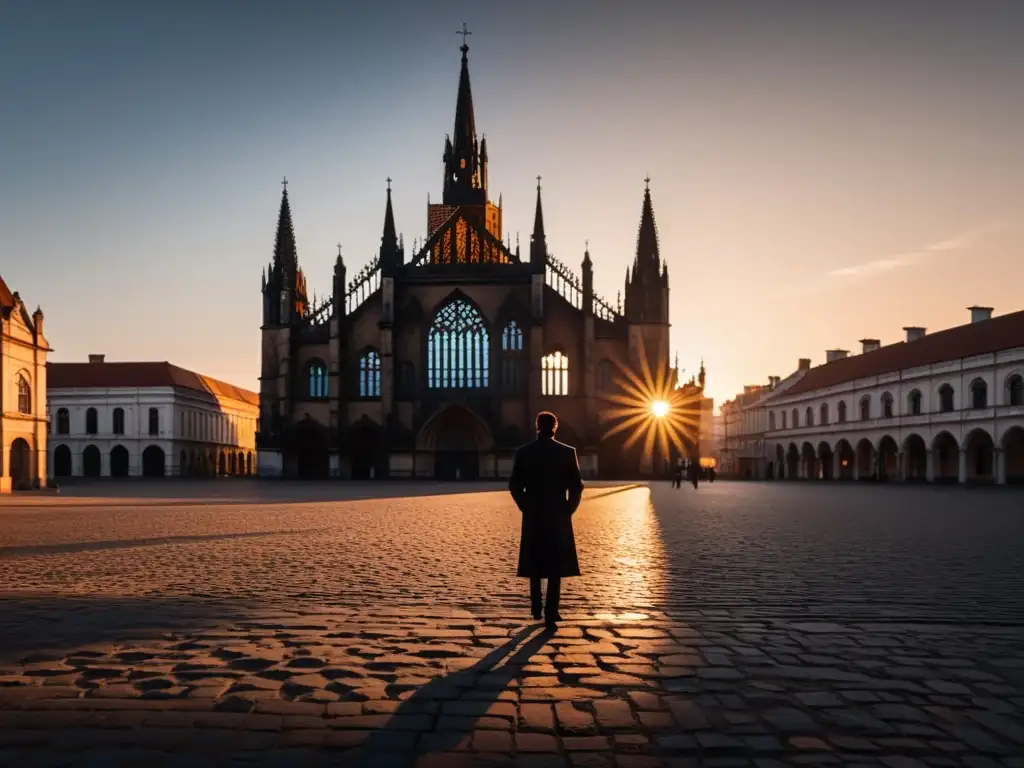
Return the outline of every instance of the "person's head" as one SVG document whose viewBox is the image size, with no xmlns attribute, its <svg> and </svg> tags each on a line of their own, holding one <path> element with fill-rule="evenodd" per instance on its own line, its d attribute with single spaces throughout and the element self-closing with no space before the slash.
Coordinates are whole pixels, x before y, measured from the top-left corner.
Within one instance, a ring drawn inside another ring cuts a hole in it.
<svg viewBox="0 0 1024 768">
<path fill-rule="evenodd" d="M 558 427 L 558 421 L 555 414 L 547 411 L 542 411 L 536 415 L 536 426 L 537 434 L 541 436 L 553 437 Z"/>
</svg>

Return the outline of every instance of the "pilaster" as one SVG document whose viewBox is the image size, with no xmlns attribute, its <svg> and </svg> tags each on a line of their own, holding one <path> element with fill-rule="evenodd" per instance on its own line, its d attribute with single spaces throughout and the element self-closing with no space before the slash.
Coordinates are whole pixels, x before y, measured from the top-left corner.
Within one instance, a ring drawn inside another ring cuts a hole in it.
<svg viewBox="0 0 1024 768">
<path fill-rule="evenodd" d="M 958 481 L 961 485 L 967 482 L 967 454 L 966 450 L 960 450 L 959 455 L 959 462 Z"/>
</svg>

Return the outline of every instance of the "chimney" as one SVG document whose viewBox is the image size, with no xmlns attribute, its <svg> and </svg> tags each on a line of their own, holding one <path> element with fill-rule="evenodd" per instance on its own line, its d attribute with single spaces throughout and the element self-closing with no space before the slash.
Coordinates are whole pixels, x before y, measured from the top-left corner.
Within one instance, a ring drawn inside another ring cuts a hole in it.
<svg viewBox="0 0 1024 768">
<path fill-rule="evenodd" d="M 992 316 L 993 308 L 989 307 L 972 306 L 967 309 L 971 312 L 971 324 L 990 320 Z"/>
<path fill-rule="evenodd" d="M 88 359 L 89 363 L 103 363 L 105 359 L 105 354 L 89 354 Z"/>
<path fill-rule="evenodd" d="M 826 362 L 830 363 L 847 357 L 850 352 L 846 350 L 835 349 L 826 351 Z"/>
<path fill-rule="evenodd" d="M 811 365 L 811 360 L 806 358 L 802 358 L 798 360 L 798 370 L 804 371 L 810 369 Z"/>
<path fill-rule="evenodd" d="M 876 339 L 863 339 L 859 341 L 862 345 L 862 353 L 865 354 L 875 351 L 881 347 L 880 340 Z"/>
<path fill-rule="evenodd" d="M 926 333 L 926 329 L 922 327 L 904 327 L 903 329 L 906 333 L 906 340 L 908 343 L 923 338 Z"/>
</svg>

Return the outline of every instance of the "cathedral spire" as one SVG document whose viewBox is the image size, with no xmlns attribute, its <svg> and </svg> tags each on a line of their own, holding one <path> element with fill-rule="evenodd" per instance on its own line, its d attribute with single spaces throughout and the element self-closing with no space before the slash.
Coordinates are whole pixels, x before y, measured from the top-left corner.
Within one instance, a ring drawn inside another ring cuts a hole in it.
<svg viewBox="0 0 1024 768">
<path fill-rule="evenodd" d="M 274 259 L 273 263 L 276 268 L 284 270 L 293 274 L 298 265 L 297 250 L 287 189 L 287 178 L 282 181 L 283 190 L 279 213 L 279 217 L 275 242 Z"/>
<path fill-rule="evenodd" d="M 388 270 L 400 264 L 400 250 L 393 209 L 391 191 L 391 178 L 387 177 L 386 206 L 380 250 L 380 259 L 382 267 Z"/>
<path fill-rule="evenodd" d="M 541 176 L 537 176 L 537 191 L 534 226 L 532 238 L 535 240 L 543 241 L 546 239 L 545 235 L 541 194 Z"/>
<path fill-rule="evenodd" d="M 468 149 L 472 147 L 476 138 L 475 120 L 468 67 L 468 45 L 465 41 L 470 34 L 464 22 L 462 31 L 457 33 L 463 35 L 463 44 L 460 48 L 462 55 L 456 107 L 455 124 L 453 135 L 453 144 L 457 154 L 460 149 Z"/>
<path fill-rule="evenodd" d="M 541 194 L 540 175 L 537 178 L 537 195 L 534 226 L 530 244 L 530 262 L 537 268 L 541 268 L 546 263 L 547 257 L 546 238 L 544 228 Z"/>
<path fill-rule="evenodd" d="M 468 66 L 468 46 L 465 39 L 471 34 L 463 23 L 463 29 L 457 33 L 463 36 L 461 67 L 458 87 L 454 128 L 451 138 L 446 136 L 444 158 L 445 172 L 443 201 L 445 205 L 479 205 L 486 202 L 486 142 L 481 146 L 477 138 L 473 103 Z"/>
<path fill-rule="evenodd" d="M 657 276 L 660 269 L 660 260 L 658 239 L 649 185 L 651 177 L 647 177 L 642 210 L 641 220 L 638 233 L 636 257 L 636 264 L 641 274 Z"/>
</svg>

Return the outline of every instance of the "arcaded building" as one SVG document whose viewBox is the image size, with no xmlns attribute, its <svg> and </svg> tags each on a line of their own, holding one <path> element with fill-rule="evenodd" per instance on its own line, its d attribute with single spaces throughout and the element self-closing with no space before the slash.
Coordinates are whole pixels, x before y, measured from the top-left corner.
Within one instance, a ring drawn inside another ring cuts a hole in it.
<svg viewBox="0 0 1024 768">
<path fill-rule="evenodd" d="M 659 248 L 650 188 L 643 190 L 637 248 L 620 301 L 613 305 L 593 292 L 594 266 L 588 251 L 582 252 L 579 274 L 548 252 L 539 178 L 532 235 L 525 249 L 503 240 L 502 206 L 491 201 L 488 191 L 489 143 L 477 133 L 468 66 L 468 46 L 463 45 L 453 133 L 444 141 L 441 201 L 426 206 L 426 237 L 408 253 L 398 231 L 388 181 L 379 254 L 351 280 L 339 252 L 330 298 L 313 307 L 299 261 L 287 186 L 282 196 L 274 254 L 263 280 L 262 370 L 260 389 L 261 426 L 257 444 L 260 475 L 294 477 L 428 477 L 464 479 L 507 475 L 515 449 L 532 436 L 534 413 L 548 408 L 560 416 L 560 437 L 576 446 L 584 475 L 625 476 L 655 472 L 663 462 L 640 445 L 624 452 L 625 432 L 605 440 L 612 403 L 628 371 L 674 384 L 677 374 L 669 359 L 669 272 Z M 683 450 L 697 455 L 696 428 Z"/>
</svg>

